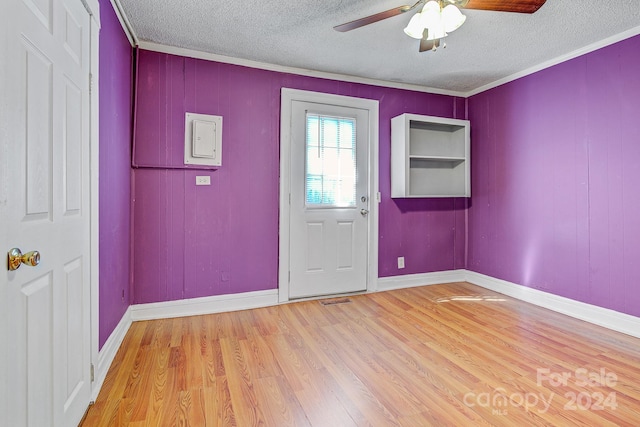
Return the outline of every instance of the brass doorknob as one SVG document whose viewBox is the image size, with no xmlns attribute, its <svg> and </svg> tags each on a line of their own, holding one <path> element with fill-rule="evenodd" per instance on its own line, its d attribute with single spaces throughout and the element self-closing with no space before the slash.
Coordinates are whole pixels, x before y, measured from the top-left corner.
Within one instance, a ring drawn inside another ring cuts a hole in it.
<svg viewBox="0 0 640 427">
<path fill-rule="evenodd" d="M 31 266 L 35 266 L 39 264 L 40 260 L 40 253 L 37 251 L 33 251 L 23 254 L 21 253 L 20 249 L 16 248 L 12 248 L 8 253 L 8 269 L 11 271 L 17 270 L 21 264 L 25 264 Z"/>
</svg>

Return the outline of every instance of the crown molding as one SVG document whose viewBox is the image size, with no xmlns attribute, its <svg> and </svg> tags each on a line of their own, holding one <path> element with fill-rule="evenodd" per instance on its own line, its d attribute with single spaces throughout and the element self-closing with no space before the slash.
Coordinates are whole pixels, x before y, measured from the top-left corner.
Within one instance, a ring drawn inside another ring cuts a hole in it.
<svg viewBox="0 0 640 427">
<path fill-rule="evenodd" d="M 138 44 L 138 40 L 130 21 L 126 15 L 119 0 L 110 0 L 112 6 L 121 25 L 124 32 L 132 47 L 136 47 Z"/>
<path fill-rule="evenodd" d="M 591 44 L 584 47 L 542 63 L 522 71 L 515 73 L 503 78 L 460 95 L 467 98 L 527 76 L 570 60 L 587 54 L 616 43 L 630 38 L 640 34 L 640 26 L 639 26 Z"/>
<path fill-rule="evenodd" d="M 257 69 L 293 74 L 310 77 L 354 83 L 406 90 L 427 93 L 460 97 L 464 96 L 463 92 L 452 91 L 418 85 L 374 79 L 360 77 L 342 74 L 318 71 L 301 68 L 280 65 L 233 57 L 221 55 L 189 49 L 155 43 L 141 40 L 137 45 L 140 49 L 186 57 L 236 65 Z"/>
<path fill-rule="evenodd" d="M 222 55 L 190 49 L 156 43 L 138 39 L 132 26 L 121 5 L 119 0 L 110 0 L 127 38 L 133 47 L 138 47 L 145 50 L 241 66 L 252 68 L 318 78 L 391 88 L 458 97 L 467 98 L 527 76 L 597 50 L 638 35 L 640 34 L 640 26 L 635 27 L 539 64 L 466 92 L 454 91 L 413 84 L 374 79 L 343 74 L 319 71 L 302 68 L 286 66 Z"/>
</svg>

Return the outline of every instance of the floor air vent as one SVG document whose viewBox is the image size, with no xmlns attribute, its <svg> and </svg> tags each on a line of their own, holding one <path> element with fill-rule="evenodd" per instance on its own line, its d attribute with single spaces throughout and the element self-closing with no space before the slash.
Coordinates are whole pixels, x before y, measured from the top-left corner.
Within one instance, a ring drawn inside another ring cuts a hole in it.
<svg viewBox="0 0 640 427">
<path fill-rule="evenodd" d="M 320 304 L 324 306 L 329 306 L 333 305 L 351 303 L 351 300 L 348 298 L 339 298 L 341 299 L 326 300 L 320 301 Z"/>
</svg>

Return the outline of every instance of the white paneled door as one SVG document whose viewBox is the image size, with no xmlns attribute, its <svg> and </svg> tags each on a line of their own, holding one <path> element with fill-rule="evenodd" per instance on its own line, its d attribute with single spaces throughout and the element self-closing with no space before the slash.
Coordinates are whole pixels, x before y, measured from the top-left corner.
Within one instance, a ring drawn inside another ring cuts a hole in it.
<svg viewBox="0 0 640 427">
<path fill-rule="evenodd" d="M 367 289 L 370 193 L 369 184 L 369 110 L 314 102 L 292 101 L 291 108 L 290 247 L 290 269 L 289 298 L 296 298 L 363 291 Z"/>
<path fill-rule="evenodd" d="M 0 314 L 2 321 L 1 333 L 2 411 L 0 424 L 10 426 L 76 426 L 90 401 L 91 330 L 90 325 L 90 157 L 90 17 L 81 0 L 2 0 L 0 23 L 2 29 L 0 74 L 0 151 L 1 155 L 0 214 L 2 251 L 18 248 L 23 253 L 39 251 L 40 260 L 36 267 L 37 255 L 26 258 L 20 267 L 13 271 L 3 264 L 0 276 Z"/>
</svg>

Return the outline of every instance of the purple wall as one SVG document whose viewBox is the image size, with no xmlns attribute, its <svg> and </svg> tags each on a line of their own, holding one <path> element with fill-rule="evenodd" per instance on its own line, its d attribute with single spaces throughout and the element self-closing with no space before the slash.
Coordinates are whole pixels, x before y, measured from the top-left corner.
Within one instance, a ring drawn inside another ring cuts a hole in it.
<svg viewBox="0 0 640 427">
<path fill-rule="evenodd" d="M 473 194 L 469 211 L 469 269 L 492 276 L 573 299 L 640 317 L 640 95 L 640 35 L 472 97 L 468 100 L 472 132 L 472 172 Z"/>
<path fill-rule="evenodd" d="M 306 77 L 145 51 L 141 51 L 139 61 L 134 164 L 148 166 L 134 170 L 134 253 L 138 255 L 134 264 L 134 295 L 132 303 L 143 303 L 277 288 L 278 241 L 280 89 L 285 87 L 380 100 L 380 189 L 383 199 L 380 206 L 379 275 L 386 276 L 463 268 L 465 264 L 465 199 L 390 200 L 390 118 L 405 112 L 449 117 L 464 118 L 466 101 L 459 98 Z M 181 166 L 183 153 L 185 112 L 223 115 L 223 165 L 218 171 L 200 171 L 164 168 Z M 211 175 L 211 187 L 195 187 L 195 175 Z M 407 268 L 397 271 L 397 256 L 405 256 Z"/>
<path fill-rule="evenodd" d="M 129 293 L 130 273 L 130 223 L 131 175 L 130 171 L 132 70 L 132 62 L 131 47 L 112 8 L 110 0 L 100 0 L 101 29 L 100 33 L 99 106 L 100 115 L 99 120 L 99 189 L 100 193 L 99 208 L 99 261 L 100 265 L 99 302 L 99 347 L 101 348 L 122 317 L 130 303 Z"/>
<path fill-rule="evenodd" d="M 100 66 L 100 348 L 131 304 L 277 288 L 280 88 L 285 87 L 380 100 L 380 203 L 379 277 L 465 268 L 584 302 L 640 316 L 640 264 L 635 259 L 640 253 L 640 191 L 635 183 L 640 181 L 640 98 L 640 37 L 636 37 L 475 96 L 467 100 L 445 96 L 299 76 L 144 51 L 140 52 L 135 165 L 148 166 L 130 170 L 132 51 L 108 0 L 101 1 Z M 467 106 L 472 124 L 472 171 L 473 199 L 390 199 L 390 118 L 406 112 L 464 119 Z M 224 116 L 223 166 L 214 172 L 180 169 L 182 161 L 184 117 L 186 111 Z M 195 175 L 211 175 L 212 186 L 195 188 Z M 398 271 L 395 258 L 405 256 L 407 268 Z M 138 256 L 131 271 L 131 245 Z"/>
</svg>

